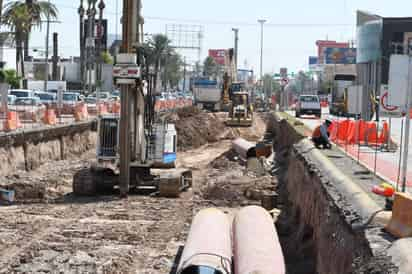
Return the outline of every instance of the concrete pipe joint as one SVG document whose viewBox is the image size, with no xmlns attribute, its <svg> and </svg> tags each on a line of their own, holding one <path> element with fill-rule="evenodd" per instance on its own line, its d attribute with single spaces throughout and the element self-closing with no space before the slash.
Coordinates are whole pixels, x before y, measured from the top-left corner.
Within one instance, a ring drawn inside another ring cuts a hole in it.
<svg viewBox="0 0 412 274">
<path fill-rule="evenodd" d="M 228 218 L 222 211 L 214 208 L 210 208 L 201 211 L 194 217 L 186 243 L 180 261 L 177 274 L 232 274 L 232 251 L 230 230 L 230 226 Z"/>
<path fill-rule="evenodd" d="M 286 272 L 283 254 L 272 218 L 266 210 L 257 206 L 250 206 L 242 209 L 238 212 L 234 220 L 233 227 L 234 261 L 234 268 L 235 274 L 252 274 L 256 273 L 269 274 L 283 274 Z"/>
</svg>

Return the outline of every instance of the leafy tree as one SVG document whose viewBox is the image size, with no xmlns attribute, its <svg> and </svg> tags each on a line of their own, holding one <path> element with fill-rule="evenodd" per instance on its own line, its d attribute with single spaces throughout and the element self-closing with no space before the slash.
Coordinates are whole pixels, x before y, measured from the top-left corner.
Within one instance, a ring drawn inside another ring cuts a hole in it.
<svg viewBox="0 0 412 274">
<path fill-rule="evenodd" d="M 21 77 L 18 76 L 15 70 L 11 69 L 7 69 L 9 70 L 0 70 L 0 82 L 9 84 L 11 88 L 16 89 L 20 88 L 20 85 Z"/>
<path fill-rule="evenodd" d="M 218 74 L 219 70 L 219 66 L 212 57 L 208 56 L 204 61 L 203 66 L 203 75 L 207 77 L 216 78 Z"/>
<path fill-rule="evenodd" d="M 162 81 L 162 86 L 166 88 L 168 84 L 173 87 L 177 86 L 178 83 L 182 76 L 182 68 L 183 64 L 181 56 L 177 53 L 173 49 L 170 44 L 170 40 L 165 35 L 161 34 L 157 34 L 152 36 L 150 40 L 142 45 L 141 50 L 142 54 L 144 58 L 144 62 L 146 70 L 147 75 L 152 67 L 154 74 L 154 87 L 156 90 L 157 80 L 160 78 Z"/>
<path fill-rule="evenodd" d="M 113 58 L 109 52 L 107 51 L 105 51 L 101 53 L 101 58 L 102 56 L 103 63 L 108 64 L 112 64 L 114 63 Z"/>
<path fill-rule="evenodd" d="M 165 72 L 165 76 L 167 83 L 165 84 L 169 84 L 172 87 L 177 87 L 180 80 L 183 76 L 182 66 L 184 65 L 181 57 L 179 54 L 174 53 L 172 54 L 171 54 L 167 60 L 167 62 Z"/>
<path fill-rule="evenodd" d="M 23 46 L 25 45 L 26 51 L 28 50 L 28 39 L 33 27 L 41 27 L 43 22 L 49 15 L 51 19 L 56 19 L 58 14 L 56 6 L 46 1 L 28 0 L 20 0 L 18 1 L 11 1 L 6 4 L 2 16 L 2 23 L 8 27 L 11 31 L 16 44 L 16 66 L 18 69 L 17 73 L 24 78 Z"/>
</svg>

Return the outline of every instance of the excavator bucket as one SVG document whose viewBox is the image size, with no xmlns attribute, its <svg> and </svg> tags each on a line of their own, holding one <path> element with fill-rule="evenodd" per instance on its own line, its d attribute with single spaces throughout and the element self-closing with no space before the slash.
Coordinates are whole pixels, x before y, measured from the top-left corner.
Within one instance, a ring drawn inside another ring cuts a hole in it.
<svg viewBox="0 0 412 274">
<path fill-rule="evenodd" d="M 393 208 L 392 213 L 392 217 L 389 223 L 386 227 L 385 230 L 397 237 L 401 238 L 408 237 L 412 237 L 412 213 L 410 210 L 412 207 L 412 198 L 409 194 L 401 193 L 396 193 L 395 196 Z"/>
</svg>

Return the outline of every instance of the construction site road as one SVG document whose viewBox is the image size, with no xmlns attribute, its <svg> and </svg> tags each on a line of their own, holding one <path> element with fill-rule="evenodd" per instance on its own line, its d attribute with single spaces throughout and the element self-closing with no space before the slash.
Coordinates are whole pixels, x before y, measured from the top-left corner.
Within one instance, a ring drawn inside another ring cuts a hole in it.
<svg viewBox="0 0 412 274">
<path fill-rule="evenodd" d="M 72 195 L 70 178 L 76 171 L 88 165 L 94 156 L 92 152 L 77 160 L 48 163 L 36 170 L 13 177 L 14 183 L 27 183 L 28 178 L 34 178 L 31 182 L 38 183 L 44 182 L 48 192 L 53 187 L 53 196 L 45 200 L 37 200 L 21 198 L 13 205 L 0 207 L 0 273 L 173 273 L 176 263 L 176 257 L 185 242 L 192 218 L 200 209 L 208 207 L 218 207 L 228 212 L 242 205 L 260 204 L 260 201 L 249 199 L 245 196 L 246 188 L 274 189 L 274 179 L 270 175 L 259 177 L 247 173 L 237 157 L 230 152 L 231 142 L 227 136 L 240 136 L 253 141 L 260 139 L 265 131 L 265 121 L 260 117 L 256 117 L 253 128 L 223 129 L 231 133 L 213 143 L 208 143 L 198 147 L 178 152 L 178 166 L 192 168 L 194 175 L 193 188 L 176 199 L 170 199 L 132 194 L 126 199 L 119 199 L 117 194 L 97 197 L 79 198 Z M 223 123 L 224 114 L 197 113 L 212 124 Z M 196 133 L 187 132 L 188 135 Z"/>
</svg>

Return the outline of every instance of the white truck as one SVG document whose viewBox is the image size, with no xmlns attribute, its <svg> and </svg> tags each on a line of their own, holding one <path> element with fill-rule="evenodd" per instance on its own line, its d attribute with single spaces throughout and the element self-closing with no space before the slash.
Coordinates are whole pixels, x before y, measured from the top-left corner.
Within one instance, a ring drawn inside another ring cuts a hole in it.
<svg viewBox="0 0 412 274">
<path fill-rule="evenodd" d="M 195 105 L 202 109 L 205 109 L 211 111 L 221 111 L 221 106 L 222 90 L 218 85 L 217 81 L 213 80 L 206 80 L 200 79 L 202 80 L 195 80 L 193 84 L 194 101 Z"/>
<path fill-rule="evenodd" d="M 300 95 L 296 107 L 295 115 L 298 119 L 301 115 L 314 115 L 319 118 L 321 118 L 321 106 L 319 98 L 317 95 L 310 95 L 306 94 L 308 95 Z"/>
</svg>

